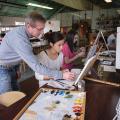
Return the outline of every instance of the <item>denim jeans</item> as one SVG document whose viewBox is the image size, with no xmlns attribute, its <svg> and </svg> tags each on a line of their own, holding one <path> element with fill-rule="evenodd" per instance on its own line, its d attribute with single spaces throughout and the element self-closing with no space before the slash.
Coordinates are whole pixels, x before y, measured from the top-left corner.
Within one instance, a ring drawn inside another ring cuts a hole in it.
<svg viewBox="0 0 120 120">
<path fill-rule="evenodd" d="M 5 92 L 12 91 L 12 90 L 15 91 L 19 90 L 18 84 L 16 78 L 17 80 L 17 70 L 19 69 L 19 65 L 14 65 L 16 66 L 13 66 L 9 68 L 1 66 L 0 67 L 0 94 Z"/>
</svg>

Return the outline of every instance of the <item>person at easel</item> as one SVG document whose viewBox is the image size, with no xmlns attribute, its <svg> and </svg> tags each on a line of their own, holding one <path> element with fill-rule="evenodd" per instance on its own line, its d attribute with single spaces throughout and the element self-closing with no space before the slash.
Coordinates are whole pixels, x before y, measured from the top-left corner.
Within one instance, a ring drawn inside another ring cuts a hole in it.
<svg viewBox="0 0 120 120">
<path fill-rule="evenodd" d="M 86 48 L 82 47 L 77 50 L 77 48 L 76 50 L 79 38 L 78 33 L 76 31 L 72 30 L 70 30 L 66 36 L 66 40 L 62 50 L 64 58 L 63 63 L 62 69 L 72 69 L 74 67 L 74 63 L 73 63 L 76 59 L 81 57 L 81 58 L 85 57 L 85 49 Z"/>
</svg>

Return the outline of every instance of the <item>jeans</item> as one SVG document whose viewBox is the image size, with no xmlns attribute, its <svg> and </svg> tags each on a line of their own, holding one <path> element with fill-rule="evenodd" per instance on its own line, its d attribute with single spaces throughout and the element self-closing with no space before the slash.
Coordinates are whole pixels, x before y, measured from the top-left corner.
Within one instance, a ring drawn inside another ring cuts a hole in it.
<svg viewBox="0 0 120 120">
<path fill-rule="evenodd" d="M 5 92 L 12 91 L 12 90 L 15 91 L 19 90 L 19 88 L 16 78 L 17 80 L 17 70 L 19 69 L 19 65 L 14 65 L 16 66 L 13 66 L 9 68 L 2 66 L 0 66 L 0 94 Z"/>
</svg>

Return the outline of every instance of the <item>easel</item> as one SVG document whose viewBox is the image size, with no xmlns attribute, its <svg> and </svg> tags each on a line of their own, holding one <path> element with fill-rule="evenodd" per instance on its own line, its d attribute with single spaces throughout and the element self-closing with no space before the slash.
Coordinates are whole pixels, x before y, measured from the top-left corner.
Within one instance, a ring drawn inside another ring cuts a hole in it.
<svg viewBox="0 0 120 120">
<path fill-rule="evenodd" d="M 94 48 L 91 49 L 96 49 L 93 47 L 93 46 L 97 45 L 100 35 L 101 35 L 104 41 L 105 45 L 107 49 L 110 54 L 109 54 L 112 59 L 112 56 L 109 50 L 108 46 L 106 42 L 103 34 L 102 31 L 98 31 L 100 32 L 98 34 L 92 47 Z M 105 84 L 110 85 L 117 87 L 120 87 L 120 85 L 110 82 L 104 82 L 100 80 L 96 80 L 90 79 L 88 80 L 91 81 Z M 96 53 L 91 53 L 96 51 L 94 50 L 92 52 L 92 50 L 88 53 L 87 60 L 86 61 L 90 59 L 92 57 L 94 57 L 92 56 Z M 79 80 L 83 80 L 79 78 L 82 76 L 78 77 L 75 83 L 74 82 L 74 86 L 76 86 L 78 84 Z M 101 50 L 103 46 L 103 44 L 99 49 L 97 56 L 98 57 Z M 84 76 L 85 76 L 85 75 L 84 74 Z M 87 80 L 87 79 L 86 78 L 86 80 Z"/>
<path fill-rule="evenodd" d="M 101 35 L 104 41 L 104 43 L 108 51 L 111 58 L 112 58 L 112 56 L 110 52 L 109 48 L 107 44 L 102 31 L 100 30 L 98 33 L 96 38 L 93 44 L 90 49 L 86 59 L 86 61 L 94 55 L 95 55 L 98 44 L 100 36 Z M 99 50 L 98 52 L 100 52 L 101 48 L 101 46 Z"/>
</svg>

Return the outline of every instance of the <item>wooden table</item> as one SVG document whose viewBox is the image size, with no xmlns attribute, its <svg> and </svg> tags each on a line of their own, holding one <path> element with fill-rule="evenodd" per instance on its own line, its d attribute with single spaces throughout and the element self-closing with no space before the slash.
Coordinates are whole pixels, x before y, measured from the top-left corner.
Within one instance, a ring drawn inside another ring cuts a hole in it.
<svg viewBox="0 0 120 120">
<path fill-rule="evenodd" d="M 78 98 L 78 94 L 80 94 L 80 92 L 76 90 L 76 91 L 65 90 L 58 89 L 52 88 L 49 86 L 44 86 L 44 87 L 39 89 L 37 92 L 28 102 L 18 114 L 17 114 L 13 120 L 17 120 L 21 118 L 23 115 L 24 117 L 21 119 L 25 118 L 23 119 L 27 118 L 25 116 L 30 117 L 28 116 L 33 115 L 34 112 L 34 116 L 30 116 L 32 117 L 31 120 L 33 117 L 33 120 L 36 115 L 36 117 L 39 116 L 35 109 L 31 110 L 30 108 L 29 110 L 30 105 L 35 104 L 36 103 L 38 108 L 38 105 L 40 109 L 41 104 L 38 103 L 41 101 L 35 101 L 36 99 L 37 98 L 41 96 L 40 94 L 44 92 L 41 92 L 44 90 L 48 92 L 43 94 L 45 95 L 44 98 L 49 98 L 47 97 L 49 96 L 50 98 L 54 98 L 54 100 L 50 102 L 50 103 L 52 102 L 59 97 L 59 98 L 63 98 L 61 99 L 61 104 L 65 104 L 65 103 L 66 101 L 66 103 L 67 105 L 65 105 L 66 107 L 65 106 L 64 110 L 66 109 L 67 111 L 67 107 L 69 107 L 70 109 L 74 109 L 72 108 L 71 108 L 72 106 L 73 108 L 73 104 L 72 104 L 73 102 L 75 106 L 74 99 L 76 98 L 77 101 L 78 99 L 82 101 L 81 102 L 76 104 L 82 105 L 82 112 L 81 110 L 82 114 L 79 116 L 79 120 L 84 120 L 85 114 L 85 110 L 86 96 L 86 92 L 81 92 L 81 96 L 82 94 L 81 98 L 80 95 Z M 65 98 L 63 97 L 69 96 L 65 94 L 60 96 L 61 95 L 55 95 L 55 94 L 51 96 L 52 95 L 48 93 L 51 91 L 53 91 L 54 90 L 58 92 L 58 90 L 59 90 L 60 93 L 62 91 L 67 92 L 71 92 L 69 93 L 75 97 L 73 98 Z M 58 111 L 55 110 L 55 111 L 54 110 L 51 111 L 47 110 L 51 113 L 53 111 L 54 113 L 56 111 L 57 114 L 59 114 Z M 44 101 L 45 99 L 43 100 L 43 104 L 45 104 L 49 101 L 45 100 L 47 101 Z M 55 107 L 57 108 L 56 109 L 60 110 L 59 109 L 59 105 Z M 71 107 L 67 104 L 69 103 L 69 104 L 71 103 Z M 51 106 L 53 105 L 49 104 L 50 106 L 48 107 L 53 107 Z M 68 100 L 70 101 L 67 101 L 67 103 L 66 100 Z M 33 105 L 35 108 L 36 104 L 35 106 Z M 63 108 L 61 108 L 62 111 Z M 41 99 L 43 98 L 42 96 Z M 45 115 L 44 112 L 43 114 Z M 70 114 L 72 114 L 71 112 Z M 78 119 L 78 116 L 77 117 Z"/>
<path fill-rule="evenodd" d="M 120 88 L 111 86 L 98 83 L 94 82 L 86 81 L 86 94 L 87 92 L 86 99 L 86 107 L 85 120 L 112 120 L 112 119 L 116 113 L 115 108 L 117 103 L 120 96 Z M 24 106 L 33 95 L 37 92 L 39 88 L 38 87 L 38 81 L 33 77 L 32 79 L 26 80 L 21 83 L 21 90 L 27 94 L 28 96 L 10 107 L 6 108 L 7 107 L 0 106 L 0 120 L 13 120 L 13 119 L 17 114 Z"/>
</svg>

